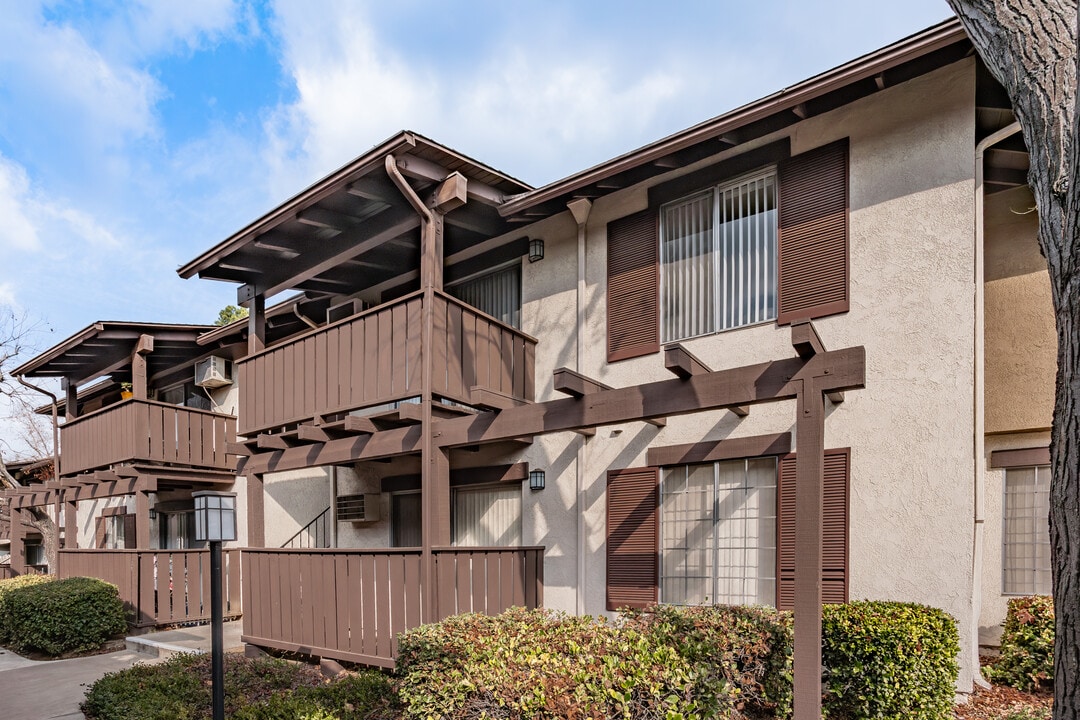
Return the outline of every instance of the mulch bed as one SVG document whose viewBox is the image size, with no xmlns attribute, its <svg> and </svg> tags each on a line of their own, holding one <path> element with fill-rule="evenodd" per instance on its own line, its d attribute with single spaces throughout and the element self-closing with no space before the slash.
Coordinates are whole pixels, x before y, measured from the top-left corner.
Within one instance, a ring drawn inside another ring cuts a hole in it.
<svg viewBox="0 0 1080 720">
<path fill-rule="evenodd" d="M 956 720 L 1000 720 L 1016 713 L 1027 713 L 1023 717 L 1039 718 L 1044 717 L 1049 718 L 1053 702 L 1052 688 L 1042 689 L 1033 693 L 1025 692 L 1008 687 L 995 685 L 988 689 L 976 687 L 968 702 L 955 707 Z M 980 658 L 982 665 L 994 664 L 996 657 L 984 656 Z"/>
</svg>

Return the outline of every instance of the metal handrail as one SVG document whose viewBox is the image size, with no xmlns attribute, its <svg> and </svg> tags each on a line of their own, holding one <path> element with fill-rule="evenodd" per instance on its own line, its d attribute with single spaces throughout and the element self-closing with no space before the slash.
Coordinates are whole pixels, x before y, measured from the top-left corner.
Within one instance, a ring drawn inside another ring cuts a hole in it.
<svg viewBox="0 0 1080 720">
<path fill-rule="evenodd" d="M 329 506 L 284 543 L 280 547 L 284 549 L 320 549 L 329 548 L 329 538 L 328 515 L 332 508 Z M 302 536 L 307 532 L 309 537 L 311 536 L 310 529 L 315 525 L 315 533 L 314 531 L 315 545 L 303 545 Z M 297 540 L 301 541 L 299 545 L 293 545 Z M 320 539 L 320 528 L 321 532 L 322 541 Z M 327 544 L 320 544 L 325 541 Z"/>
</svg>

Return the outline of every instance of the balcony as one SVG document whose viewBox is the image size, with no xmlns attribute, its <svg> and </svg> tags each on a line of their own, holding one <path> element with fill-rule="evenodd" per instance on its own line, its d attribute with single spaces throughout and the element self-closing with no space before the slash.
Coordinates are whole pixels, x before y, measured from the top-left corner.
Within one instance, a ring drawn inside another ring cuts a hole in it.
<svg viewBox="0 0 1080 720">
<path fill-rule="evenodd" d="M 424 294 L 416 292 L 327 326 L 313 330 L 237 362 L 241 391 L 238 434 L 248 436 L 418 396 L 422 393 L 423 324 Z M 489 391 L 524 403 L 534 400 L 535 339 L 444 293 L 434 293 L 433 368 L 432 392 L 443 398 L 468 405 L 477 404 L 475 391 Z"/>
<path fill-rule="evenodd" d="M 217 470 L 234 470 L 236 459 L 226 454 L 226 444 L 236 440 L 236 420 L 231 416 L 144 400 L 126 400 L 67 422 L 60 429 L 61 449 L 60 476 L 70 476 L 119 464 L 154 463 Z"/>
</svg>

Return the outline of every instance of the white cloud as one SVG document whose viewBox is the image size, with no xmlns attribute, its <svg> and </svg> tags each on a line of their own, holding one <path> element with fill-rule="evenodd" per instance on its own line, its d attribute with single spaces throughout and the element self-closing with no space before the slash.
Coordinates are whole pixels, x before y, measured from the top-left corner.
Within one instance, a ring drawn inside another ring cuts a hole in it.
<svg viewBox="0 0 1080 720">
<path fill-rule="evenodd" d="M 551 48 L 518 36 L 496 46 L 475 66 L 450 69 L 431 66 L 382 44 L 362 5 L 340 3 L 315 14 L 300 0 L 283 0 L 276 5 L 278 32 L 283 42 L 283 66 L 296 82 L 297 100 L 278 109 L 269 122 L 266 162 L 272 167 L 277 197 L 297 191 L 302 183 L 335 168 L 400 129 L 413 129 L 457 148 L 514 175 L 532 175 L 525 180 L 552 180 L 567 167 L 549 152 L 554 145 L 562 157 L 602 159 L 605 143 L 623 148 L 624 138 L 640 136 L 655 118 L 658 110 L 685 90 L 683 80 L 670 69 L 658 68 L 630 77 L 622 76 L 599 50 L 552 53 Z"/>
<path fill-rule="evenodd" d="M 0 307 L 7 307 L 12 309 L 18 311 L 21 307 L 17 301 L 13 284 L 6 282 L 0 282 Z"/>
<path fill-rule="evenodd" d="M 29 198 L 30 184 L 24 168 L 0 155 L 0 218 L 4 218 L 0 225 L 0 247 L 9 250 L 34 250 L 40 245 L 37 227 L 28 217 L 24 207 Z"/>
</svg>

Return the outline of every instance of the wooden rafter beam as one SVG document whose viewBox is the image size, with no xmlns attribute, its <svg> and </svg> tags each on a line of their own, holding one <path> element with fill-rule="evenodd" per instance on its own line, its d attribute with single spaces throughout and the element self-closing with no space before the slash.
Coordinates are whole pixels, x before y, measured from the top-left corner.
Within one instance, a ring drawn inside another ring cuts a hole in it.
<svg viewBox="0 0 1080 720">
<path fill-rule="evenodd" d="M 808 320 L 794 322 L 791 327 L 792 339 L 792 345 L 799 357 L 805 359 L 809 359 L 826 351 L 825 347 L 812 322 Z M 844 393 L 838 390 L 827 391 L 826 395 L 833 404 L 838 404 L 844 402 Z"/>
<path fill-rule="evenodd" d="M 685 380 L 697 375 L 701 375 L 711 372 L 709 367 L 680 344 L 666 346 L 664 356 L 665 368 L 681 379 Z M 749 414 L 749 407 L 741 404 L 727 408 L 736 416 L 744 417 Z"/>
<path fill-rule="evenodd" d="M 441 182 L 450 176 L 451 172 L 434 162 L 409 154 L 404 154 L 396 157 L 396 165 L 403 174 L 413 178 L 437 182 Z M 487 184 L 474 180 L 468 180 L 467 198 L 482 203 L 495 206 L 501 205 L 506 199 L 505 194 Z"/>
</svg>

